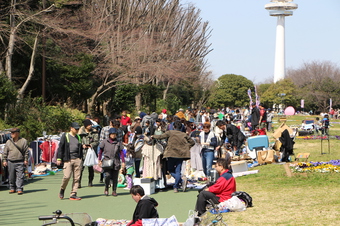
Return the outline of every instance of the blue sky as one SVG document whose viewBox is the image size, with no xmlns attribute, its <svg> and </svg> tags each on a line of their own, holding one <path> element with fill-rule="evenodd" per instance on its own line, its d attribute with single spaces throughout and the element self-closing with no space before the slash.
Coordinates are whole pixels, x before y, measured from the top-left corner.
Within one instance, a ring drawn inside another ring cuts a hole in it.
<svg viewBox="0 0 340 226">
<path fill-rule="evenodd" d="M 212 30 L 212 36 L 209 40 L 212 45 L 213 50 L 207 57 L 211 70 L 215 79 L 225 74 L 237 74 L 245 77 L 257 84 L 265 82 L 273 78 L 276 29 L 277 18 L 269 16 L 269 12 L 264 9 L 264 5 L 271 2 L 268 0 L 181 0 L 182 4 L 192 3 L 201 10 L 201 17 L 204 21 L 208 21 Z M 286 69 L 291 68 L 299 68 L 305 63 L 313 61 L 330 61 L 336 64 L 340 68 L 340 0 L 294 0 L 294 3 L 298 4 L 298 9 L 294 11 L 293 16 L 286 17 L 285 21 L 286 55 Z"/>
</svg>

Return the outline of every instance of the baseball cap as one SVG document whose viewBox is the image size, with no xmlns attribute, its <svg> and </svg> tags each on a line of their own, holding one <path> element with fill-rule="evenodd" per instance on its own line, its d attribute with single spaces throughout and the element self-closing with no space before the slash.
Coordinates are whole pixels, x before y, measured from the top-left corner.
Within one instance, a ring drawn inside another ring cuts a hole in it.
<svg viewBox="0 0 340 226">
<path fill-rule="evenodd" d="M 20 129 L 18 128 L 13 128 L 9 131 L 12 133 L 16 132 L 20 132 Z"/>
<path fill-rule="evenodd" d="M 76 122 L 72 122 L 71 125 L 71 127 L 77 130 L 81 128 L 80 127 L 78 123 Z"/>
<path fill-rule="evenodd" d="M 110 128 L 109 130 L 109 134 L 117 134 L 118 132 L 116 128 Z"/>
</svg>

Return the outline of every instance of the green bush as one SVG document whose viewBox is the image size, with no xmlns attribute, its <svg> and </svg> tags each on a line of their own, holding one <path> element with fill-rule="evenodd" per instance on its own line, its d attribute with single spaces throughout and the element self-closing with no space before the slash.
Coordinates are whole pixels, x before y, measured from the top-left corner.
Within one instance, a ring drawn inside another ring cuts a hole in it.
<svg viewBox="0 0 340 226">
<path fill-rule="evenodd" d="M 7 112 L 8 116 L 5 121 L 6 124 L 11 125 L 10 127 L 19 127 L 21 130 L 21 135 L 30 141 L 42 136 L 44 131 L 46 131 L 46 134 L 58 134 L 62 131 L 68 131 L 71 123 L 75 121 L 81 124 L 81 123 L 85 116 L 84 113 L 74 109 L 70 109 L 65 107 L 59 106 L 48 106 L 43 102 L 41 98 L 35 98 L 27 97 L 22 100 L 15 105 L 11 107 L 9 111 Z"/>
</svg>

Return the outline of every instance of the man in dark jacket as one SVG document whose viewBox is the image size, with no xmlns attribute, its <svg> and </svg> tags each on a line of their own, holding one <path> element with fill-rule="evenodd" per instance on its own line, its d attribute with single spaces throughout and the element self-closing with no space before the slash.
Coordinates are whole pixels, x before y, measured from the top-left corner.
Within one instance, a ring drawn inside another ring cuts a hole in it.
<svg viewBox="0 0 340 226">
<path fill-rule="evenodd" d="M 231 122 L 232 121 L 228 121 L 228 125 L 225 121 L 219 120 L 216 124 L 216 125 L 219 129 L 223 130 L 222 138 L 223 142 L 225 142 L 225 138 L 228 138 L 228 142 L 230 143 L 233 148 L 233 150 L 235 153 L 235 155 L 240 155 L 241 147 L 243 144 L 246 137 L 245 136 L 240 130 L 239 128 L 234 125 L 230 124 Z"/>
<path fill-rule="evenodd" d="M 130 190 L 130 195 L 131 193 L 132 197 L 137 203 L 133 216 L 133 220 L 129 222 L 128 226 L 142 226 L 142 219 L 145 218 L 158 218 L 159 216 L 156 208 L 158 205 L 157 201 L 154 199 L 145 195 L 144 189 L 139 185 L 134 185 Z"/>
<path fill-rule="evenodd" d="M 167 145 L 164 152 L 163 157 L 167 159 L 168 172 L 175 178 L 174 191 L 176 194 L 178 191 L 179 185 L 182 184 L 182 190 L 185 191 L 187 181 L 185 176 L 182 181 L 181 173 L 181 169 L 183 161 L 190 159 L 190 148 L 196 144 L 193 139 L 189 137 L 186 133 L 180 131 L 182 127 L 181 121 L 174 121 L 174 130 L 167 130 L 164 134 L 151 136 L 152 138 L 159 139 L 168 139 Z"/>
<path fill-rule="evenodd" d="M 19 195 L 23 194 L 24 170 L 24 166 L 28 164 L 28 147 L 26 139 L 20 137 L 20 129 L 16 128 L 12 128 L 10 132 L 11 132 L 11 139 L 7 140 L 4 149 L 2 162 L 4 167 L 8 166 L 9 178 L 10 194 L 17 192 Z"/>
<path fill-rule="evenodd" d="M 260 118 L 260 112 L 257 106 L 256 107 L 256 103 L 252 103 L 251 116 L 251 122 L 252 130 L 256 130 L 256 128 L 259 124 Z"/>
<path fill-rule="evenodd" d="M 80 136 L 78 135 L 78 131 L 80 128 L 79 124 L 74 121 L 71 125 L 69 133 L 64 133 L 60 140 L 57 157 L 57 165 L 64 164 L 63 169 L 64 176 L 62 180 L 61 189 L 59 193 L 59 198 L 62 199 L 64 198 L 64 192 L 70 179 L 73 173 L 73 185 L 70 197 L 70 200 L 81 200 L 81 198 L 77 197 L 77 190 L 79 185 L 79 181 L 82 169 L 82 159 L 83 155 L 82 148 L 82 142 Z"/>
</svg>

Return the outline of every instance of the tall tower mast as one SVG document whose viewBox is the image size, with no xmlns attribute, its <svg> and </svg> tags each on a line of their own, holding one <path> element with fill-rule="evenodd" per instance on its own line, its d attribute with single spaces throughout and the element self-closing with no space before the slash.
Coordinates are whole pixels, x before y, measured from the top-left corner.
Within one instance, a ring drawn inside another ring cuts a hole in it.
<svg viewBox="0 0 340 226">
<path fill-rule="evenodd" d="M 274 16 L 277 17 L 276 38 L 275 56 L 274 73 L 274 83 L 282 79 L 284 79 L 285 75 L 285 17 L 294 15 L 292 10 L 298 9 L 298 5 L 292 2 L 294 0 L 271 0 L 272 3 L 265 4 L 265 9 L 269 11 L 270 16 Z"/>
</svg>

